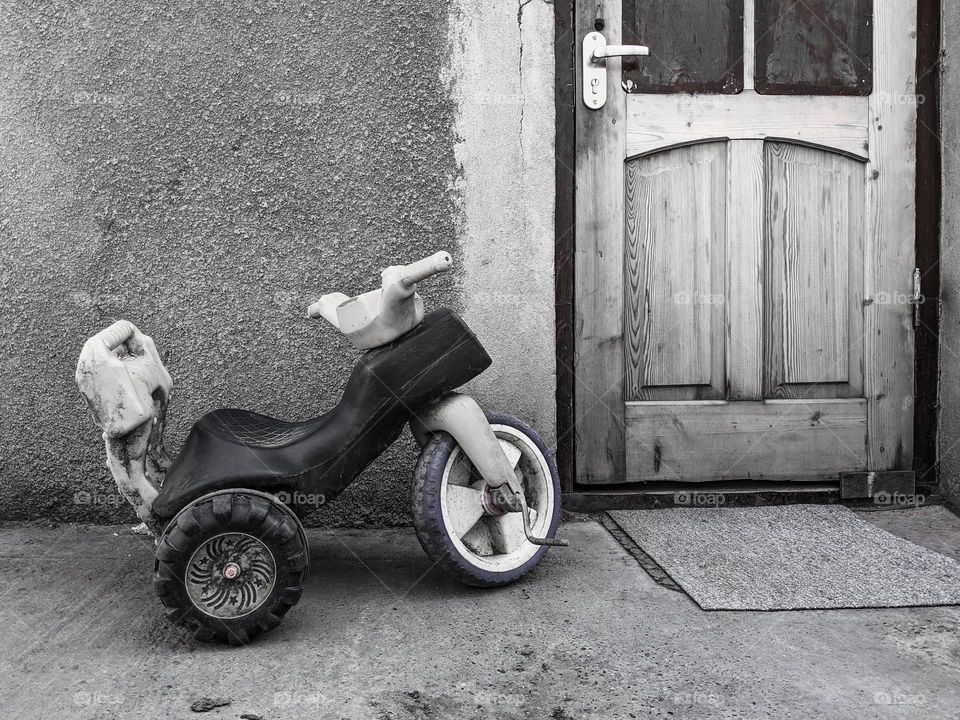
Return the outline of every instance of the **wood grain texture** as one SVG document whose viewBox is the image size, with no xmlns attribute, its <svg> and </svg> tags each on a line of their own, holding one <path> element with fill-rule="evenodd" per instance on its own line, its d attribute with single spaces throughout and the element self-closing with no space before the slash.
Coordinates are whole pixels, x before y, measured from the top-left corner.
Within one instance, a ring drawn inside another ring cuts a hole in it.
<svg viewBox="0 0 960 720">
<path fill-rule="evenodd" d="M 756 39 L 755 26 L 756 0 L 744 0 L 743 7 L 744 40 L 743 45 L 743 66 L 744 70 L 743 85 L 744 90 L 751 91 L 755 90 L 756 60 Z"/>
<path fill-rule="evenodd" d="M 576 194 L 575 311 L 575 370 L 576 464 L 578 481 L 585 483 L 614 483 L 624 481 L 623 401 L 624 393 L 623 309 L 624 241 L 624 94 L 620 87 L 620 61 L 614 58 L 607 60 L 608 101 L 601 110 L 590 110 L 579 99 L 577 103 Z M 599 3 L 578 3 L 576 21 L 578 49 L 584 35 L 592 31 L 599 6 L 605 22 L 604 34 L 609 45 L 620 43 L 621 0 L 603 0 Z M 581 66 L 577 62 L 578 87 L 582 87 Z"/>
<path fill-rule="evenodd" d="M 863 321 L 863 269 L 865 165 L 850 158 L 814 148 L 781 143 L 767 143 L 765 155 L 766 200 L 765 301 L 764 354 L 766 371 L 765 397 L 862 397 Z"/>
<path fill-rule="evenodd" d="M 760 140 L 742 140 L 729 142 L 728 153 L 727 246 L 726 348 L 727 398 L 733 400 L 761 400 L 763 370 L 763 274 L 764 194 L 764 142 Z"/>
<path fill-rule="evenodd" d="M 627 162 L 626 169 L 626 254 L 625 317 L 626 383 L 625 396 L 627 400 L 724 397 L 724 335 L 723 330 L 726 218 L 726 143 L 708 143 L 679 148 Z"/>
<path fill-rule="evenodd" d="M 848 400 L 774 401 L 750 402 L 628 403 L 626 409 L 627 457 L 628 481 L 673 481 L 696 482 L 723 480 L 803 480 L 820 479 L 843 472 L 866 469 L 867 403 L 862 399 Z"/>
<path fill-rule="evenodd" d="M 911 470 L 913 458 L 914 369 L 914 336 L 912 305 L 894 302 L 875 302 L 880 293 L 893 297 L 912 293 L 912 275 L 915 264 L 915 231 L 916 103 L 910 101 L 915 91 L 916 3 L 897 0 L 876 0 L 874 34 L 874 89 L 870 99 L 869 133 L 871 153 L 868 175 L 868 244 L 866 256 L 867 287 L 874 301 L 865 310 L 865 384 L 869 410 L 869 470 Z"/>
<path fill-rule="evenodd" d="M 577 104 L 575 389 L 578 480 L 589 485 L 660 478 L 666 445 L 643 450 L 643 433 L 661 432 L 690 464 L 672 471 L 686 479 L 825 479 L 846 471 L 909 470 L 912 458 L 914 351 L 910 297 L 914 262 L 916 105 L 913 100 L 915 9 L 889 0 L 875 0 L 873 95 L 866 97 L 761 96 L 748 90 L 736 95 L 625 94 L 610 81 L 619 71 L 618 61 L 610 62 L 607 108 L 594 113 Z M 669 307 L 665 301 L 677 292 L 696 297 L 710 271 L 710 298 L 723 292 L 722 327 L 718 336 L 713 315 L 695 307 Z M 706 413 L 698 432 L 676 433 L 690 400 L 705 405 L 733 399 L 721 414 Z M 705 157 L 725 145 L 724 198 L 718 200 Z M 757 453 L 758 463 L 724 469 L 725 452 L 738 447 Z M 602 0 L 606 36 L 615 43 L 620 20 L 615 2 Z M 593 28 L 596 4 L 578 4 L 578 39 Z M 724 225 L 717 231 L 703 219 L 723 205 Z M 803 429 L 804 412 L 819 402 L 811 429 Z M 681 247 L 661 243 L 685 235 Z M 765 433 L 755 429 L 774 416 Z M 711 431 L 711 423 L 734 431 Z"/>
<path fill-rule="evenodd" d="M 779 138 L 834 148 L 854 156 L 867 158 L 868 130 L 868 99 L 864 97 L 829 97 L 761 96 L 749 90 L 736 95 L 628 95 L 627 100 L 626 152 L 628 157 L 658 150 L 678 144 L 714 138 L 747 139 Z"/>
</svg>

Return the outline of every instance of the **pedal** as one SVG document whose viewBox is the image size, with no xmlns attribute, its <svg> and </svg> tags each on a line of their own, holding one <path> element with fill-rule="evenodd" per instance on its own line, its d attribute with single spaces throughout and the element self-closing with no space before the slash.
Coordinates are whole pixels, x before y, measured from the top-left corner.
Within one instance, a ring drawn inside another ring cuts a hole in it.
<svg viewBox="0 0 960 720">
<path fill-rule="evenodd" d="M 515 496 L 522 508 L 521 513 L 525 535 L 528 542 L 539 546 L 560 547 L 568 547 L 569 543 L 567 540 L 555 538 L 539 537 L 532 535 L 530 526 L 529 515 L 529 511 L 526 504 L 525 499 L 521 493 L 517 493 Z"/>
<path fill-rule="evenodd" d="M 538 546 L 564 547 L 568 547 L 569 543 L 568 540 L 555 538 L 539 538 L 531 535 L 527 528 L 527 524 L 525 521 L 524 525 L 524 529 L 527 541 Z"/>
<path fill-rule="evenodd" d="M 485 510 L 492 515 L 502 515 L 506 513 L 516 512 L 521 514 L 525 536 L 528 542 L 540 546 L 563 547 L 570 546 L 568 541 L 554 538 L 538 537 L 532 534 L 529 517 L 529 511 L 522 493 L 512 494 L 506 485 L 491 489 L 488 485 L 484 490 L 483 501 Z"/>
</svg>

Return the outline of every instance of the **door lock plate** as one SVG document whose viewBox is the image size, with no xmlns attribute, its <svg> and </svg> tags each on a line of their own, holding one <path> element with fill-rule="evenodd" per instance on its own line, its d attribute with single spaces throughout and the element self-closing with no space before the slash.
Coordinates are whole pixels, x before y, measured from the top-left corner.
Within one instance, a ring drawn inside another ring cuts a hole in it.
<svg viewBox="0 0 960 720">
<path fill-rule="evenodd" d="M 592 58 L 594 51 L 598 48 L 605 47 L 607 43 L 603 35 L 598 32 L 591 32 L 584 37 L 582 48 L 582 94 L 585 105 L 592 110 L 598 110 L 605 105 L 607 97 L 607 76 L 606 61 L 596 62 Z"/>
</svg>

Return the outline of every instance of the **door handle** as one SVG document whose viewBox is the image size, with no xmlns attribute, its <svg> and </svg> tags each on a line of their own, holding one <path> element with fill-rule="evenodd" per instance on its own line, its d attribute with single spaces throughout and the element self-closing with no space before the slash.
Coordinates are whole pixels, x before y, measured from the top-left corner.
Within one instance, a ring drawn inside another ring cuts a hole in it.
<svg viewBox="0 0 960 720">
<path fill-rule="evenodd" d="M 582 94 L 584 105 L 593 110 L 598 110 L 604 106 L 607 98 L 607 66 L 606 59 L 613 57 L 621 57 L 628 56 L 633 57 L 649 55 L 649 48 L 641 45 L 608 45 L 603 35 L 599 32 L 590 32 L 583 38 L 582 55 Z"/>
<path fill-rule="evenodd" d="M 612 57 L 623 57 L 628 56 L 632 57 L 649 55 L 649 47 L 641 45 L 605 45 L 594 48 L 591 58 L 593 63 L 598 63 L 607 58 Z"/>
</svg>

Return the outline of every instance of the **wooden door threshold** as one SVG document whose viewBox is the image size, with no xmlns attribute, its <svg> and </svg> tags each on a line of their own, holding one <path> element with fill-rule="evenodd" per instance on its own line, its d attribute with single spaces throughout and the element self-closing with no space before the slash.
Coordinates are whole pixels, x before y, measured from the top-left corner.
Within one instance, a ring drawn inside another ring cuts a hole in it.
<svg viewBox="0 0 960 720">
<path fill-rule="evenodd" d="M 825 504 L 841 502 L 841 484 L 837 481 L 821 482 L 722 482 L 688 483 L 675 482 L 647 483 L 641 486 L 610 486 L 602 488 L 580 488 L 562 494 L 563 509 L 575 513 L 594 513 L 610 510 L 645 509 L 669 507 L 714 507 L 792 504 Z"/>
<path fill-rule="evenodd" d="M 748 481 L 681 482 L 669 481 L 588 487 L 580 486 L 563 494 L 563 508 L 572 512 L 589 513 L 620 509 L 637 509 L 663 507 L 711 507 L 868 501 L 881 506 L 910 506 L 918 498 L 914 471 L 887 471 L 883 472 L 847 472 L 817 481 Z"/>
</svg>

